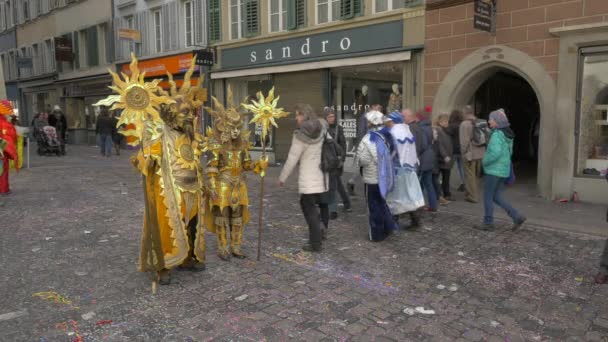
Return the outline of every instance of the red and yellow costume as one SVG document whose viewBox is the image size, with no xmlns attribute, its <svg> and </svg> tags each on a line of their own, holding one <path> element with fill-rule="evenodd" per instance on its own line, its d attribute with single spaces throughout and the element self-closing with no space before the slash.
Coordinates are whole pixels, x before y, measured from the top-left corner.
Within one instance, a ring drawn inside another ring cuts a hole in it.
<svg viewBox="0 0 608 342">
<path fill-rule="evenodd" d="M 201 88 L 202 77 L 194 88 L 189 81 L 194 71 L 194 58 L 190 68 L 185 75 L 183 86 L 178 89 L 170 74 L 168 74 L 171 89 L 167 93 L 158 87 L 159 80 L 144 83 L 144 75 L 139 73 L 136 57 L 132 56 L 131 75 L 123 75 L 124 80 L 111 72 L 114 79 L 113 90 L 119 94 L 111 96 L 97 104 L 123 110 L 117 126 L 133 124 L 135 129 L 121 130 L 121 134 L 131 137 L 131 145 L 140 145 L 140 152 L 131 160 L 144 177 L 145 212 L 139 262 L 139 270 L 156 272 L 162 285 L 169 282 L 169 270 L 179 266 L 195 271 L 204 269 L 205 258 L 203 180 L 203 170 L 200 162 L 203 146 L 203 137 L 195 132 L 196 122 L 196 110 L 201 107 L 206 97 L 206 91 Z"/>
<path fill-rule="evenodd" d="M 13 114 L 13 108 L 11 103 L 7 99 L 0 101 L 0 157 L 2 161 L 2 165 L 0 168 L 0 195 L 6 195 L 10 193 L 9 182 L 9 160 L 15 161 L 15 165 L 19 165 L 18 161 L 17 144 L 18 137 L 15 128 L 9 120 L 9 116 Z"/>
</svg>

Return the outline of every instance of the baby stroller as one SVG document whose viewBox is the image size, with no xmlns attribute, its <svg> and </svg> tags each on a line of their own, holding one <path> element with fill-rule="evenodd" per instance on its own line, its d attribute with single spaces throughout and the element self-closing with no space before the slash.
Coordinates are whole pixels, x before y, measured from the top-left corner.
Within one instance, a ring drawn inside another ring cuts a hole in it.
<svg viewBox="0 0 608 342">
<path fill-rule="evenodd" d="M 61 145 L 59 141 L 56 133 L 56 129 L 52 126 L 44 126 L 42 130 L 37 130 L 35 134 L 38 146 L 37 153 L 40 155 L 50 155 L 54 154 L 60 157 L 61 153 Z"/>
</svg>

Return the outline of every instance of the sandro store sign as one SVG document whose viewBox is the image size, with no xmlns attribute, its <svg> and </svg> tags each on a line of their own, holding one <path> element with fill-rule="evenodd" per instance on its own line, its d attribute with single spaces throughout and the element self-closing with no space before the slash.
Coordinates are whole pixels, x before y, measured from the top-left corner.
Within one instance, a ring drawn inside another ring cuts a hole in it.
<svg viewBox="0 0 608 342">
<path fill-rule="evenodd" d="M 339 58 L 354 54 L 362 54 L 366 52 L 376 52 L 382 50 L 401 48 L 403 44 L 403 22 L 398 20 L 390 22 L 343 30 L 323 33 L 308 36 L 304 36 L 266 43 L 250 45 L 242 47 L 226 49 L 222 50 L 222 69 L 227 69 L 269 65 L 276 64 L 299 63 L 323 59 Z"/>
</svg>

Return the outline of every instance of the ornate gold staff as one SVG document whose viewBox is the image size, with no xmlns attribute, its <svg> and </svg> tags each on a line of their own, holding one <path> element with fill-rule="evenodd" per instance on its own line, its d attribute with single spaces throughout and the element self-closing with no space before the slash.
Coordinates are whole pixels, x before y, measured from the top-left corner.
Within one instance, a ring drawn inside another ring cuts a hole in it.
<svg viewBox="0 0 608 342">
<path fill-rule="evenodd" d="M 266 137 L 271 125 L 278 128 L 275 119 L 285 117 L 289 115 L 289 113 L 284 111 L 283 108 L 277 108 L 277 106 L 280 96 L 274 97 L 274 86 L 265 98 L 264 95 L 261 91 L 257 93 L 257 97 L 258 101 L 251 100 L 252 104 L 243 104 L 243 107 L 251 111 L 255 115 L 249 123 L 254 123 L 262 129 L 261 135 L 262 153 L 261 161 L 267 162 L 266 147 Z M 260 261 L 261 249 L 261 241 L 263 222 L 263 202 L 265 186 L 265 170 L 263 169 L 258 171 L 261 177 L 261 187 L 259 204 L 258 233 L 257 260 Z"/>
</svg>

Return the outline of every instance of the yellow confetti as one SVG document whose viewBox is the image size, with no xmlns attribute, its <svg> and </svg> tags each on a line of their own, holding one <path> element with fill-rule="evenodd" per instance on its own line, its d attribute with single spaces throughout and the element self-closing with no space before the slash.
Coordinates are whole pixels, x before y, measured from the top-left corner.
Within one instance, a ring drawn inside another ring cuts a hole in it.
<svg viewBox="0 0 608 342">
<path fill-rule="evenodd" d="M 576 277 L 575 280 L 579 282 L 581 282 L 585 279 L 582 277 Z"/>
<path fill-rule="evenodd" d="M 41 292 L 35 293 L 31 296 L 34 297 L 38 297 L 47 301 L 59 304 L 72 305 L 72 301 L 66 298 L 58 293 L 53 291 L 48 291 L 50 292 Z M 74 307 L 74 309 L 78 309 L 78 307 Z"/>
</svg>

